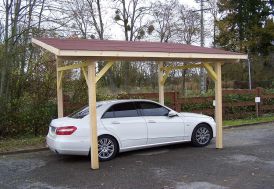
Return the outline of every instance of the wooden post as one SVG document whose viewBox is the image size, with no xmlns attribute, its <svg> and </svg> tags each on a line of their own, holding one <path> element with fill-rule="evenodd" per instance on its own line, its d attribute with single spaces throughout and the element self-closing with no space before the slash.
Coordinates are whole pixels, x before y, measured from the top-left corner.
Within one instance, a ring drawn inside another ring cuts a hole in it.
<svg viewBox="0 0 274 189">
<path fill-rule="evenodd" d="M 163 79 L 163 71 L 159 68 L 163 67 L 163 62 L 159 62 L 158 65 L 158 80 L 159 96 L 159 103 L 163 105 L 164 105 L 164 84 L 161 83 L 161 82 Z"/>
<path fill-rule="evenodd" d="M 256 97 L 260 97 L 260 102 L 256 103 L 256 113 L 257 117 L 261 115 L 261 109 L 263 104 L 262 101 L 263 88 L 259 87 L 257 87 L 256 90 Z"/>
<path fill-rule="evenodd" d="M 57 69 L 57 104 L 58 114 L 58 118 L 59 118 L 63 117 L 64 113 L 63 112 L 63 96 L 62 85 L 62 81 L 63 71 L 58 71 Z M 56 57 L 56 67 L 59 68 L 57 67 L 61 64 L 62 60 L 58 57 Z"/>
<path fill-rule="evenodd" d="M 222 149 L 223 147 L 223 135 L 222 130 L 223 132 L 222 119 L 222 87 L 221 70 L 221 63 L 215 63 L 215 71 L 217 76 L 217 80 L 215 82 L 215 104 L 216 102 L 215 108 L 215 112 L 216 130 L 216 148 L 218 149 Z"/>
<path fill-rule="evenodd" d="M 88 80 L 89 84 L 88 84 L 89 104 L 90 126 L 90 140 L 91 152 L 90 150 L 91 158 L 91 168 L 94 169 L 99 169 L 98 150 L 97 128 L 97 123 L 96 104 L 96 62 L 92 61 L 90 65 L 88 67 Z"/>
</svg>

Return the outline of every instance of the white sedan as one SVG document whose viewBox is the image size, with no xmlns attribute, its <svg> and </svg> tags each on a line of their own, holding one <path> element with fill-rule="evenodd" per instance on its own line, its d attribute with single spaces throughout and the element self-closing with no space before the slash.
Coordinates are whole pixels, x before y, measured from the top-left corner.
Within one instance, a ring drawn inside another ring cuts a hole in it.
<svg viewBox="0 0 274 189">
<path fill-rule="evenodd" d="M 192 113 L 178 113 L 171 109 L 149 100 L 114 100 L 112 101 L 103 101 L 97 103 L 98 153 L 100 161 L 104 161 L 112 159 L 120 152 L 170 144 L 185 142 L 190 142 L 195 146 L 205 146 L 209 144 L 211 140 L 216 134 L 216 125 L 213 118 L 205 115 Z M 70 116 L 52 120 L 47 137 L 47 144 L 50 149 L 58 154 L 79 155 L 88 155 L 90 152 L 89 118 L 88 107 L 86 107 Z"/>
</svg>

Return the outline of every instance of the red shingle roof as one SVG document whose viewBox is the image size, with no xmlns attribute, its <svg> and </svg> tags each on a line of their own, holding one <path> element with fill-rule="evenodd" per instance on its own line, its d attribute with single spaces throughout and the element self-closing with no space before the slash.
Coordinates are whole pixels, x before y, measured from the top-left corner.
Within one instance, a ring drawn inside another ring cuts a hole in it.
<svg viewBox="0 0 274 189">
<path fill-rule="evenodd" d="M 191 53 L 214 54 L 237 55 L 244 55 L 241 53 L 232 52 L 214 48 L 201 47 L 192 45 L 188 45 L 176 43 L 167 43 L 136 41 L 133 42 L 131 41 L 104 40 L 80 39 L 67 39 L 45 38 L 38 38 L 38 40 L 46 44 L 56 48 L 60 50 L 68 50 L 101 51 L 114 51 L 137 52 L 154 52 L 177 53 Z"/>
</svg>

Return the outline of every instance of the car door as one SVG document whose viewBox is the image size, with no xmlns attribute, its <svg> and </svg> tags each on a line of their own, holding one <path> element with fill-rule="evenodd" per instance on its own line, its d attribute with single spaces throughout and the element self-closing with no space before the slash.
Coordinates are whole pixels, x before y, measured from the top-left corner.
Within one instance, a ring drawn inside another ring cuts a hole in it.
<svg viewBox="0 0 274 189">
<path fill-rule="evenodd" d="M 172 117 L 168 117 L 168 114 L 170 110 L 156 103 L 150 102 L 139 102 L 138 105 L 141 111 L 142 115 L 146 122 L 148 127 L 148 144 L 153 144 L 169 142 L 176 141 L 180 141 L 184 140 L 184 125 L 183 120 L 181 117 L 177 116 Z"/>
<path fill-rule="evenodd" d="M 138 111 L 134 102 L 127 102 L 123 103 L 119 103 L 112 106 L 104 113 L 101 119 L 102 122 L 106 129 L 112 132 L 117 136 L 118 136 L 120 140 L 122 145 L 121 148 L 128 148 L 130 147 L 143 145 L 147 144 L 147 126 L 145 121 L 143 117 L 141 117 L 139 111 Z"/>
</svg>

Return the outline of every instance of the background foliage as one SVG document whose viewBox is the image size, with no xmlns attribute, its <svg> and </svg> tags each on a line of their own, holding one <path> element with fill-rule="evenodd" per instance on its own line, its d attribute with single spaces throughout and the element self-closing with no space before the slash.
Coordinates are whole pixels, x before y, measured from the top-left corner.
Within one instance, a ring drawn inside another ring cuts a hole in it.
<svg viewBox="0 0 274 189">
<path fill-rule="evenodd" d="M 122 35 L 124 39 L 129 41 L 142 40 L 191 44 L 198 44 L 200 40 L 200 13 L 176 0 L 160 1 L 152 0 L 148 1 L 140 0 L 59 0 L 54 2 L 47 0 L 4 0 L 0 5 L 0 133 L 0 137 L 9 137 L 24 133 L 38 135 L 46 133 L 48 125 L 51 119 L 56 117 L 56 72 L 55 57 L 38 48 L 33 47 L 30 41 L 32 37 L 44 37 L 106 39 L 115 39 L 118 35 Z M 209 0 L 204 4 L 208 10 L 207 15 L 205 36 L 211 45 L 233 51 L 248 53 L 252 64 L 252 80 L 259 85 L 264 81 L 265 87 L 272 88 L 274 79 L 273 77 L 274 55 L 273 45 L 274 37 L 273 10 L 273 1 L 244 0 Z M 97 89 L 97 100 L 114 99 L 121 93 L 146 92 L 157 92 L 157 65 L 152 62 L 118 62 L 99 83 Z M 167 80 L 168 84 L 166 91 L 178 91 L 187 96 L 199 95 L 199 69 L 190 69 L 192 70 L 172 72 Z M 64 83 L 64 93 L 67 104 L 77 104 L 76 108 L 87 103 L 87 88 L 84 78 L 79 70 L 74 70 L 65 74 Z M 247 81 L 248 77 L 246 63 L 234 65 L 224 65 L 223 78 L 227 87 L 239 87 L 237 81 Z M 208 79 L 208 90 L 213 89 L 213 83 Z M 97 70 L 101 69 L 104 63 L 97 64 Z M 65 109 L 67 114 L 71 113 L 74 109 Z M 248 87 L 247 83 L 241 86 Z M 117 35 L 117 30 L 121 31 Z M 69 64 L 74 62 L 65 62 Z"/>
</svg>

